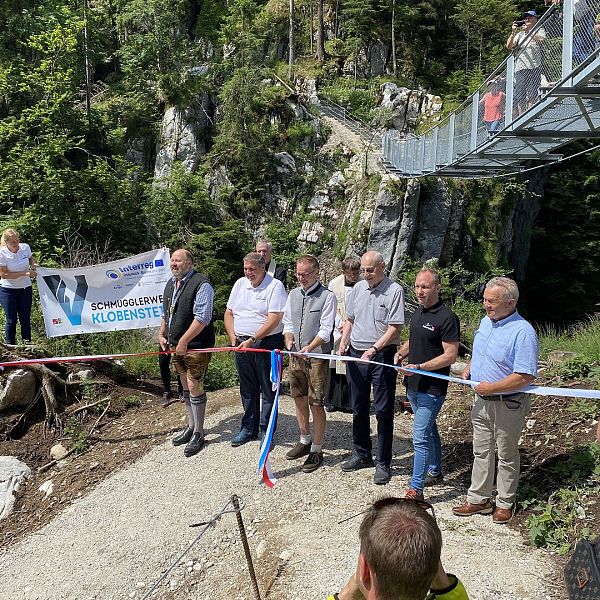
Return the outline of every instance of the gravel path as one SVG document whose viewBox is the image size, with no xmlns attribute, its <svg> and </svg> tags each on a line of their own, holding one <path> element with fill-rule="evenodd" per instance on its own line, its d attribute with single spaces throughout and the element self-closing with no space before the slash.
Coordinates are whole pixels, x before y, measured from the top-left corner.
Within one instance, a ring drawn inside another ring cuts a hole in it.
<svg viewBox="0 0 600 600">
<path fill-rule="evenodd" d="M 188 525 L 205 520 L 220 510 L 234 492 L 245 499 L 244 518 L 262 591 L 270 587 L 269 597 L 295 600 L 324 599 L 328 593 L 337 590 L 354 570 L 358 547 L 357 533 L 360 517 L 340 524 L 337 522 L 363 509 L 370 500 L 384 494 L 399 494 L 406 486 L 410 472 L 410 416 L 397 415 L 393 480 L 387 487 L 373 486 L 371 469 L 343 475 L 338 466 L 350 449 L 350 415 L 330 413 L 326 457 L 324 466 L 310 475 L 300 473 L 301 461 L 288 462 L 283 455 L 296 439 L 296 427 L 291 398 L 283 398 L 272 464 L 279 481 L 273 491 L 256 482 L 257 441 L 235 449 L 228 442 L 238 429 L 240 410 L 235 389 L 208 398 L 213 407 L 220 405 L 207 419 L 209 444 L 198 456 L 188 459 L 168 442 L 154 449 L 137 462 L 109 477 L 86 497 L 74 503 L 47 526 L 0 554 L 0 597 L 7 600 L 140 598 L 199 532 Z M 542 552 L 524 546 L 519 535 L 506 527 L 492 525 L 490 517 L 459 518 L 451 516 L 451 506 L 466 492 L 449 484 L 429 491 L 444 538 L 443 560 L 447 569 L 462 577 L 472 600 L 545 600 L 558 597 L 545 583 L 554 567 Z M 209 530 L 165 580 L 155 598 L 178 599 L 253 598 L 234 516 L 227 514 Z"/>
</svg>

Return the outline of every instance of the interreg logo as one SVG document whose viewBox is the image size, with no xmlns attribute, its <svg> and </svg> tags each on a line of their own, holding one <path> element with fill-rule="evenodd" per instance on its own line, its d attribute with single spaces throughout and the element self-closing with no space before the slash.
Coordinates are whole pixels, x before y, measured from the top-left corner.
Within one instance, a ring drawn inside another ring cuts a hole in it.
<svg viewBox="0 0 600 600">
<path fill-rule="evenodd" d="M 132 264 L 127 265 L 123 267 L 119 267 L 118 272 L 116 272 L 117 275 L 126 277 L 134 275 L 139 275 L 144 273 L 145 271 L 160 267 L 164 267 L 165 263 L 163 259 L 157 259 L 155 260 Z M 114 271 L 107 271 L 107 276 L 108 276 L 114 279 L 110 274 Z"/>
<path fill-rule="evenodd" d="M 107 270 L 106 273 L 105 273 L 108 278 L 112 280 L 116 280 L 120 278 L 121 276 L 122 275 L 118 272 L 114 270 Z"/>
<path fill-rule="evenodd" d="M 73 299 L 71 302 L 65 292 L 69 290 L 59 275 L 43 276 L 43 278 L 50 291 L 60 305 L 72 326 L 80 326 L 82 323 L 82 313 L 88 289 L 88 285 L 84 275 L 76 275 L 74 278 L 76 282 L 76 287 Z"/>
</svg>

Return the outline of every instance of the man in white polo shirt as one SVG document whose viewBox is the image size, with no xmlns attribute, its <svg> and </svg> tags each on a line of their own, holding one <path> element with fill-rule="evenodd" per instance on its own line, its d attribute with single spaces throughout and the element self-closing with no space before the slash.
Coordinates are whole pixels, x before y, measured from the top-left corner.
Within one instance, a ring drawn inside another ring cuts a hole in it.
<svg viewBox="0 0 600 600">
<path fill-rule="evenodd" d="M 260 254 L 252 252 L 244 257 L 243 262 L 245 276 L 237 280 L 231 291 L 224 317 L 224 324 L 232 346 L 242 349 L 255 348 L 270 350 L 283 348 L 283 332 L 282 318 L 287 298 L 287 294 L 282 283 L 265 272 L 265 260 Z M 240 392 L 244 411 L 240 431 L 232 440 L 232 446 L 239 446 L 257 438 L 260 430 L 261 436 L 266 432 L 275 396 L 270 379 L 271 355 L 265 352 L 236 352 L 235 356 L 240 385 Z"/>
</svg>

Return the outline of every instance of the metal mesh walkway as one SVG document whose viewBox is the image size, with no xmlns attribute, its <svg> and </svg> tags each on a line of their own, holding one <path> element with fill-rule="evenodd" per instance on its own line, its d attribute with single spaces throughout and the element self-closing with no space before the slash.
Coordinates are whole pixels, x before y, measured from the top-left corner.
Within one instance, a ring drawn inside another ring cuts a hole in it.
<svg viewBox="0 0 600 600">
<path fill-rule="evenodd" d="M 438 125 L 421 135 L 400 136 L 399 132 L 387 131 L 382 138 L 382 151 L 385 168 L 402 176 L 415 177 L 433 174 L 458 177 L 487 177 L 503 173 L 517 172 L 531 166 L 533 162 L 559 161 L 563 156 L 553 151 L 574 140 L 584 138 L 600 138 L 600 0 L 564 0 L 563 5 L 553 5 L 527 34 L 519 34 L 517 47 L 506 60 L 461 106 Z"/>
</svg>

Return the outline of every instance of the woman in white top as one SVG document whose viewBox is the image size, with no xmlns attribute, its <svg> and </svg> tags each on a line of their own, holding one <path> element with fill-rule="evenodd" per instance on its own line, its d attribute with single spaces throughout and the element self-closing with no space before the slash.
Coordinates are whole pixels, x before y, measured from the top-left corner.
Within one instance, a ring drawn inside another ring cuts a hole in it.
<svg viewBox="0 0 600 600">
<path fill-rule="evenodd" d="M 16 332 L 17 318 L 20 323 L 22 341 L 28 344 L 31 340 L 31 324 L 30 320 L 32 301 L 32 286 L 31 277 L 36 277 L 35 264 L 29 245 L 19 242 L 19 234 L 13 229 L 5 229 L 2 234 L 0 244 L 0 303 L 5 313 L 6 320 L 5 329 L 5 340 L 7 344 L 16 344 Z"/>
</svg>

